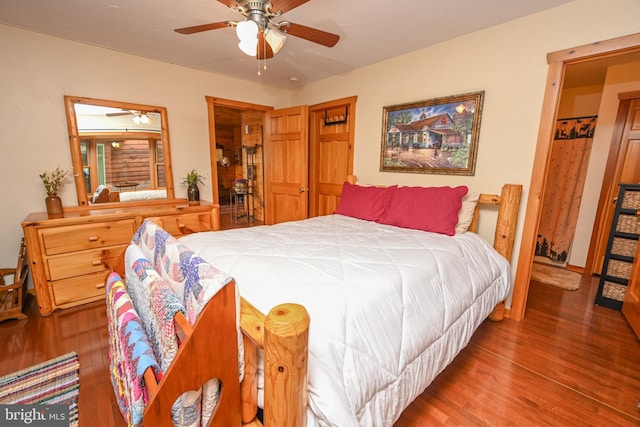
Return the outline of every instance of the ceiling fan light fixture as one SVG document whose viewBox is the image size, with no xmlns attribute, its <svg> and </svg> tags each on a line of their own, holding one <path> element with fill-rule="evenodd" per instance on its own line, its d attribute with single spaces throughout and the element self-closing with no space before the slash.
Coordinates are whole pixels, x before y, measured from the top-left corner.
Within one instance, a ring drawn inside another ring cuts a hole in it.
<svg viewBox="0 0 640 427">
<path fill-rule="evenodd" d="M 259 29 L 257 23 L 251 20 L 244 20 L 246 21 L 239 22 L 236 26 L 236 33 L 238 37 L 241 42 L 257 41 L 257 37 Z"/>
<path fill-rule="evenodd" d="M 267 43 L 268 43 L 272 50 L 274 55 L 281 49 L 284 44 L 286 40 L 286 35 L 274 27 L 271 27 L 266 30 L 265 35 L 265 39 Z"/>
<path fill-rule="evenodd" d="M 151 119 L 149 117 L 146 113 L 136 113 L 133 117 L 132 119 L 134 123 L 138 125 L 143 124 L 147 125 L 151 123 Z"/>
<path fill-rule="evenodd" d="M 257 39 L 255 40 L 240 41 L 238 45 L 241 51 L 247 55 L 253 57 L 257 56 Z"/>
</svg>

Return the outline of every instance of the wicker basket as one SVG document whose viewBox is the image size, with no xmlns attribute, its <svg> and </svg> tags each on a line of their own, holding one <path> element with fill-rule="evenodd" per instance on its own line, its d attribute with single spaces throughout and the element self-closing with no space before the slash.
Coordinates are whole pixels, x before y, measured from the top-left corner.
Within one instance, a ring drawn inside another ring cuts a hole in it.
<svg viewBox="0 0 640 427">
<path fill-rule="evenodd" d="M 610 276 L 619 278 L 624 279 L 629 279 L 631 270 L 633 263 L 616 260 L 609 260 L 607 267 L 607 275 Z"/>
<path fill-rule="evenodd" d="M 612 282 L 605 281 L 602 294 L 603 297 L 618 301 L 624 301 L 624 299 L 627 287 L 623 285 Z"/>
<path fill-rule="evenodd" d="M 630 257 L 634 257 L 636 252 L 638 242 L 636 240 L 617 237 L 614 237 L 612 245 L 611 252 L 613 254 Z"/>
<path fill-rule="evenodd" d="M 640 191 L 634 191 L 626 190 L 623 197 L 622 208 L 627 209 L 640 209 Z"/>
<path fill-rule="evenodd" d="M 616 224 L 616 231 L 621 232 L 633 234 L 640 234 L 640 217 L 633 215 L 623 214 L 618 215 L 618 220 Z"/>
</svg>

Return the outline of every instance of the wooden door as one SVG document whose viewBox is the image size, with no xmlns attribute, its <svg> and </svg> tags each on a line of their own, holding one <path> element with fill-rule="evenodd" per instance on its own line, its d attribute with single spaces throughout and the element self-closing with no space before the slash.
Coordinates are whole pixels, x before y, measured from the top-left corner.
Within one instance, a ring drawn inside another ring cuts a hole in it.
<svg viewBox="0 0 640 427">
<path fill-rule="evenodd" d="M 615 208 L 615 203 L 620 183 L 640 183 L 640 98 L 621 101 L 620 111 L 624 114 L 619 114 L 616 126 L 620 126 L 622 130 L 618 132 L 619 137 L 614 136 L 605 174 L 605 182 L 608 174 L 610 183 L 604 201 L 600 203 L 602 219 L 599 223 L 595 253 L 592 271 L 593 274 L 600 274 L 601 272 L 608 241 L 608 236 L 612 221 Z"/>
<path fill-rule="evenodd" d="M 318 216 L 332 214 L 337 208 L 344 183 L 349 175 L 353 175 L 355 113 L 356 97 L 350 97 L 319 104 L 309 107 L 310 127 L 310 152 L 309 171 L 310 189 L 309 216 Z"/>
<path fill-rule="evenodd" d="M 640 245 L 638 245 L 636 251 L 635 257 L 622 307 L 622 312 L 625 317 L 631 326 L 634 332 L 640 340 Z M 637 211 L 635 215 L 640 216 L 640 211 Z"/>
<path fill-rule="evenodd" d="M 265 116 L 264 169 L 265 189 L 265 224 L 273 224 L 288 221 L 304 219 L 308 217 L 308 112 L 308 106 L 300 106 L 268 111 Z"/>
</svg>

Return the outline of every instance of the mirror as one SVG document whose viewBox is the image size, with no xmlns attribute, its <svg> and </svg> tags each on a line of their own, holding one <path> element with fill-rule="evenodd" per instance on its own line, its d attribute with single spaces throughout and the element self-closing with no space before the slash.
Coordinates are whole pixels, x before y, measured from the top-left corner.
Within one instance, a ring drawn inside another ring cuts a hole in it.
<svg viewBox="0 0 640 427">
<path fill-rule="evenodd" d="M 107 204 L 173 199 L 174 193 L 167 114 L 166 108 L 162 107 L 80 97 L 65 96 L 65 103 L 74 176 L 79 206 L 103 206 Z"/>
</svg>

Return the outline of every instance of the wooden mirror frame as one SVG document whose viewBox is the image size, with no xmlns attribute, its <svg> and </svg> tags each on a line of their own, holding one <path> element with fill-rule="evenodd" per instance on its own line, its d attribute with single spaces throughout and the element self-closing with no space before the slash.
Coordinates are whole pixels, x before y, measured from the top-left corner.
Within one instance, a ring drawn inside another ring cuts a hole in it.
<svg viewBox="0 0 640 427">
<path fill-rule="evenodd" d="M 75 106 L 77 104 L 85 104 L 129 110 L 133 110 L 158 113 L 161 119 L 161 138 L 163 146 L 166 192 L 167 195 L 166 200 L 174 200 L 174 188 L 171 161 L 171 155 L 168 124 L 167 109 L 163 107 L 108 100 L 92 98 L 72 96 L 64 96 L 65 107 L 66 111 L 74 178 L 79 206 L 89 206 L 85 185 L 81 152 L 80 145 L 80 134 L 78 127 Z M 110 203 L 100 203 L 100 207 L 107 207 L 116 205 L 120 206 L 124 203 L 132 203 L 130 202 L 112 202 Z M 97 207 L 95 204 L 91 207 Z"/>
</svg>

